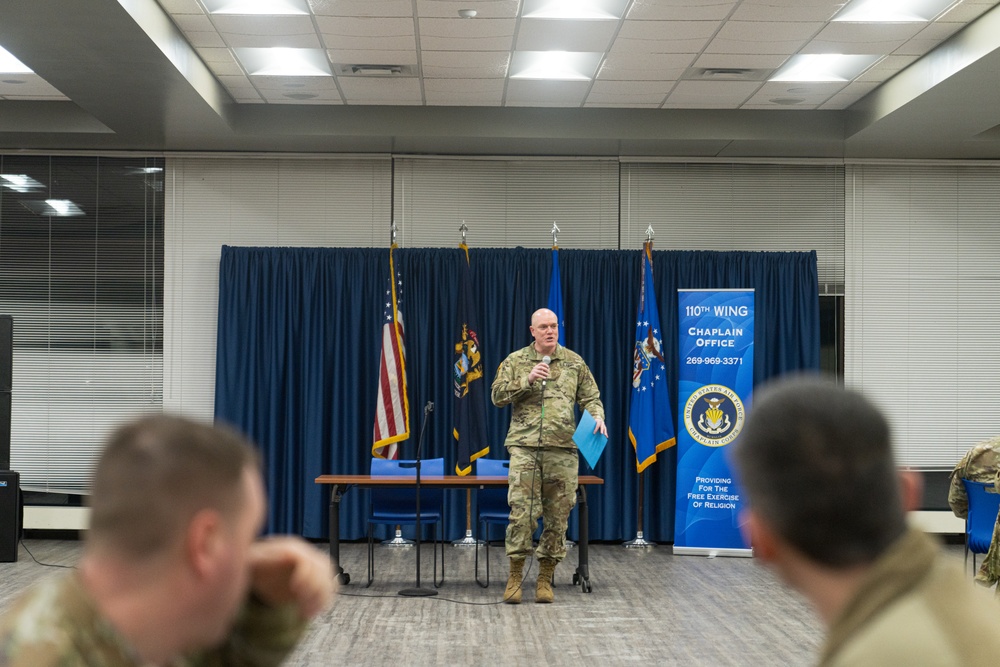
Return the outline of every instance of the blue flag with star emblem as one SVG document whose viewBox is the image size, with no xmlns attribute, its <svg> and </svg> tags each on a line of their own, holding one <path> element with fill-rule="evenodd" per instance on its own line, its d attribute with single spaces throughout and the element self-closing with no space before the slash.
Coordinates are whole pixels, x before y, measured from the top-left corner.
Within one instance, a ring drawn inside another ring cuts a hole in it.
<svg viewBox="0 0 1000 667">
<path fill-rule="evenodd" d="M 565 347 L 565 325 L 563 313 L 563 304 L 558 255 L 558 247 L 553 245 L 552 252 L 552 267 L 547 308 L 556 314 L 558 325 L 558 344 Z"/>
<path fill-rule="evenodd" d="M 646 242 L 643 252 L 642 279 L 634 348 L 631 398 L 629 416 L 629 437 L 635 450 L 637 471 L 641 472 L 655 461 L 658 453 L 676 444 L 676 440 L 666 375 L 666 366 L 663 354 L 662 335 L 652 276 L 651 243 Z"/>
</svg>

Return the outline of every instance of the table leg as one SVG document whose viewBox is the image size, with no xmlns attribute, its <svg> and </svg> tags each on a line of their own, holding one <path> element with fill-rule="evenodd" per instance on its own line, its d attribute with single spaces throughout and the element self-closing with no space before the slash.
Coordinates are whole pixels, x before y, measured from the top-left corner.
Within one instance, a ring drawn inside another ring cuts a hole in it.
<svg viewBox="0 0 1000 667">
<path fill-rule="evenodd" d="M 339 537 L 340 515 L 340 507 L 342 496 L 339 485 L 335 484 L 331 486 L 331 496 L 329 512 L 330 556 L 333 566 L 335 575 L 341 584 L 349 584 L 350 580 L 350 575 L 344 571 L 340 564 L 340 541 Z"/>
<path fill-rule="evenodd" d="M 593 592 L 589 577 L 589 517 L 586 493 L 584 486 L 579 484 L 577 491 L 579 508 L 578 519 L 579 527 L 578 566 L 573 577 L 573 583 L 581 585 L 582 591 L 588 593 Z"/>
</svg>

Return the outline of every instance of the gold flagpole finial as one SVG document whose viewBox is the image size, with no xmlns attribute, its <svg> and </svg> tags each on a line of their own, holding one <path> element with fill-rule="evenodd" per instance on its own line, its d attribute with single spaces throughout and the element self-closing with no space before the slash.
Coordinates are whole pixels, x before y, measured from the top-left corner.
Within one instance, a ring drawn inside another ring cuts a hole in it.
<svg viewBox="0 0 1000 667">
<path fill-rule="evenodd" d="M 645 231 L 646 236 L 645 243 L 651 243 L 655 235 L 653 229 L 650 224 Z"/>
<path fill-rule="evenodd" d="M 463 220 L 461 226 L 460 224 L 459 230 L 461 233 L 461 244 L 464 245 L 466 244 L 466 234 L 468 230 L 468 226 L 466 224 L 465 220 Z"/>
<path fill-rule="evenodd" d="M 556 223 L 554 219 L 551 232 L 553 241 L 553 246 L 555 247 L 559 245 L 557 240 L 558 234 L 560 230 Z"/>
<path fill-rule="evenodd" d="M 391 246 L 396 246 L 397 226 L 395 220 L 392 220 L 390 227 L 390 242 Z"/>
</svg>

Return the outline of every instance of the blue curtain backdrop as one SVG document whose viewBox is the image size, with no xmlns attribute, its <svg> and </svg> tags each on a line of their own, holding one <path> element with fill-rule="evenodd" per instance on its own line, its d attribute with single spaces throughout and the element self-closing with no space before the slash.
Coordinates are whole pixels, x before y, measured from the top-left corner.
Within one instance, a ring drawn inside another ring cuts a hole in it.
<svg viewBox="0 0 1000 667">
<path fill-rule="evenodd" d="M 221 254 L 215 417 L 236 426 L 260 445 L 269 497 L 268 530 L 326 538 L 329 489 L 313 483 L 317 475 L 368 473 L 380 352 L 382 302 L 389 249 L 325 248 L 256 248 L 224 246 Z M 604 487 L 589 487 L 592 541 L 620 541 L 636 536 L 637 481 L 634 454 L 627 438 L 628 404 L 642 253 L 638 250 L 560 250 L 568 346 L 588 361 L 601 389 L 611 438 L 595 473 L 605 479 Z M 755 384 L 789 371 L 819 368 L 819 311 L 816 253 L 653 251 L 654 276 L 672 393 L 677 386 L 677 288 L 752 288 L 756 289 Z M 461 253 L 460 249 L 397 249 L 403 285 L 403 309 L 412 437 L 401 444 L 400 458 L 414 458 L 424 405 L 434 402 L 422 453 L 426 458 L 443 456 L 453 469 L 456 449 L 452 437 L 452 362 Z M 551 266 L 550 249 L 470 249 L 473 289 L 478 305 L 487 384 L 506 355 L 532 341 L 528 329 L 531 312 L 547 303 Z M 676 453 L 672 447 L 645 471 L 645 538 L 668 543 L 673 535 Z M 368 492 L 355 489 L 343 497 L 341 525 L 343 540 L 364 537 Z M 462 537 L 465 529 L 464 490 L 445 493 L 448 539 Z M 486 408 L 492 458 L 506 458 L 503 442 L 510 410 Z"/>
</svg>

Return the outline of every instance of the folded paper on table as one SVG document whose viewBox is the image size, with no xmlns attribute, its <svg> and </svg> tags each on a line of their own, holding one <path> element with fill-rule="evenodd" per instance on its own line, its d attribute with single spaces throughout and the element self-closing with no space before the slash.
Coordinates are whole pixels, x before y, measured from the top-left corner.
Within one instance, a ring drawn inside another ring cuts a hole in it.
<svg viewBox="0 0 1000 667">
<path fill-rule="evenodd" d="M 597 463 L 605 448 L 608 437 L 599 432 L 595 434 L 596 419 L 585 409 L 573 437 L 574 442 L 592 470 L 596 468 Z"/>
</svg>

